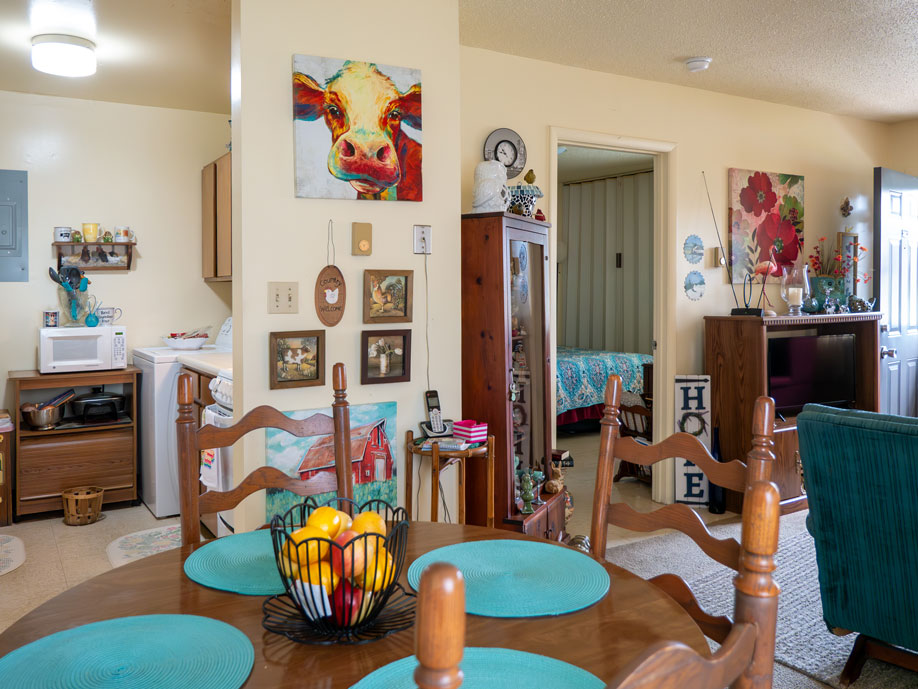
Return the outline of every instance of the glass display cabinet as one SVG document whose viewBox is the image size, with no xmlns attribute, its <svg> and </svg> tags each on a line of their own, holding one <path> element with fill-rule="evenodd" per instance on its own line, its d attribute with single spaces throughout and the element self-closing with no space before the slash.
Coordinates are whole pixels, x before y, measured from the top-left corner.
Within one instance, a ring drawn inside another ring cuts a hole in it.
<svg viewBox="0 0 918 689">
<path fill-rule="evenodd" d="M 529 514 L 520 495 L 519 477 L 521 471 L 538 471 L 545 479 L 550 478 L 551 450 L 549 327 L 550 320 L 549 299 L 548 223 L 508 213 L 487 213 L 462 215 L 462 418 L 488 422 L 489 433 L 495 437 L 495 464 L 494 495 L 495 525 L 554 540 L 563 538 L 565 493 L 547 494 L 539 484 Z M 467 523 L 484 525 L 486 517 L 486 476 L 482 467 L 468 464 L 466 487 Z"/>
</svg>

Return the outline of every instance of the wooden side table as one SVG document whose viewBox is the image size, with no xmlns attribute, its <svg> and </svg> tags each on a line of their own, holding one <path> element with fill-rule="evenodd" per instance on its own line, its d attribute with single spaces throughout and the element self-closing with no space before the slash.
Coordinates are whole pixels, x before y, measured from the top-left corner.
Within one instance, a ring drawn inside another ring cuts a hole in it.
<svg viewBox="0 0 918 689">
<path fill-rule="evenodd" d="M 460 451 L 440 451 L 438 442 L 434 442 L 431 449 L 422 450 L 421 446 L 415 445 L 413 432 L 409 430 L 406 434 L 406 496 L 405 505 L 409 518 L 413 520 L 412 505 L 413 481 L 413 455 L 426 456 L 431 458 L 431 521 L 436 522 L 438 518 L 438 504 L 440 499 L 439 486 L 439 476 L 444 469 L 458 463 L 458 519 L 460 524 L 466 524 L 465 506 L 465 489 L 466 459 L 471 458 L 485 458 L 487 475 L 487 528 L 494 528 L 494 436 L 489 435 L 485 445 Z"/>
<path fill-rule="evenodd" d="M 0 433 L 0 526 L 11 525 L 13 516 L 11 487 L 13 480 L 12 458 L 13 450 L 13 430 Z M 5 414 L 7 410 L 0 410 Z"/>
</svg>

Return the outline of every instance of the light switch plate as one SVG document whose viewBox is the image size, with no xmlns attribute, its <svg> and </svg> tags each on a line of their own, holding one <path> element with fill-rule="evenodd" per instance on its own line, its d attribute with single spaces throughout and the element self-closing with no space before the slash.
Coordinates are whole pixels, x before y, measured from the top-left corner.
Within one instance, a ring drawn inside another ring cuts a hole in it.
<svg viewBox="0 0 918 689">
<path fill-rule="evenodd" d="M 372 223 L 352 222 L 352 255 L 371 255 L 372 251 Z"/>
<path fill-rule="evenodd" d="M 268 282 L 268 313 L 272 314 L 277 313 L 298 313 L 298 282 Z"/>
</svg>

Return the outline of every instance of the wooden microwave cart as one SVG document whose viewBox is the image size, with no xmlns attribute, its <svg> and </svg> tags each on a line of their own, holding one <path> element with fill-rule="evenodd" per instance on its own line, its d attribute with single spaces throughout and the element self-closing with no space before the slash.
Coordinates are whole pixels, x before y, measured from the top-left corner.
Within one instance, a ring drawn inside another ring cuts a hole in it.
<svg viewBox="0 0 918 689">
<path fill-rule="evenodd" d="M 718 428 L 722 461 L 744 458 L 751 444 L 752 415 L 756 397 L 768 394 L 767 339 L 772 334 L 815 330 L 817 335 L 853 334 L 855 338 L 855 357 L 856 409 L 879 411 L 879 324 L 882 314 L 877 312 L 843 314 L 769 317 L 741 316 L 705 316 L 705 371 L 711 378 L 712 424 Z M 772 479 L 780 489 L 782 514 L 807 509 L 808 503 L 801 479 L 796 417 L 775 420 L 775 460 Z M 742 509 L 743 495 L 727 490 L 726 505 L 728 510 L 739 513 Z"/>
<path fill-rule="evenodd" d="M 487 523 L 487 504 L 493 496 L 495 526 L 550 540 L 564 539 L 566 492 L 540 494 L 544 504 L 534 506 L 533 514 L 521 514 L 522 501 L 517 498 L 515 488 L 515 458 L 520 457 L 522 467 L 542 470 L 547 481 L 551 476 L 551 403 L 549 281 L 548 238 L 549 223 L 509 213 L 463 214 L 461 224 L 462 356 L 462 418 L 486 422 L 495 442 L 493 491 L 489 491 L 485 465 L 479 461 L 468 465 L 465 489 L 468 523 L 483 526 Z M 517 386 L 516 399 L 511 399 L 511 385 Z"/>
<path fill-rule="evenodd" d="M 88 372 L 43 374 L 36 370 L 10 371 L 9 378 L 14 388 L 15 459 L 14 498 L 15 517 L 31 514 L 62 509 L 62 490 L 80 486 L 97 486 L 104 489 L 104 504 L 137 500 L 137 385 L 139 369 L 133 366 L 123 369 Z M 65 417 L 56 428 L 43 431 L 30 429 L 19 411 L 24 391 L 48 390 L 46 398 L 70 388 L 78 389 L 115 384 L 124 385 L 125 411 L 116 422 L 102 422 L 84 425 Z"/>
</svg>

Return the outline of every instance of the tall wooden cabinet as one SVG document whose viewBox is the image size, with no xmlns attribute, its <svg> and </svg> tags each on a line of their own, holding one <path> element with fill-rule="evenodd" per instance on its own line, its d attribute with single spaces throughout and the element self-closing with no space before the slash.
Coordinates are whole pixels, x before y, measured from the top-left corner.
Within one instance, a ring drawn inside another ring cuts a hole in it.
<svg viewBox="0 0 918 689">
<path fill-rule="evenodd" d="M 829 335 L 851 334 L 855 336 L 855 408 L 872 411 L 879 411 L 879 320 L 883 314 L 873 312 L 848 314 L 764 317 L 744 316 L 705 316 L 705 372 L 711 376 L 712 423 L 719 428 L 720 449 L 722 460 L 743 459 L 750 448 L 753 408 L 756 397 L 768 394 L 768 338 L 798 334 Z M 798 465 L 799 452 L 796 417 L 775 420 L 775 461 L 772 478 L 780 489 L 783 514 L 808 507 L 801 483 Z M 726 508 L 737 513 L 742 509 L 742 494 L 727 490 Z"/>
<path fill-rule="evenodd" d="M 228 281 L 232 279 L 232 194 L 231 153 L 227 153 L 202 169 L 202 275 L 206 281 Z"/>
<path fill-rule="evenodd" d="M 462 297 L 462 418 L 488 422 L 489 433 L 495 437 L 494 488 L 495 526 L 557 540 L 563 535 L 565 493 L 540 495 L 545 504 L 535 505 L 533 514 L 522 515 L 515 467 L 535 468 L 550 476 L 551 454 L 549 312 L 548 224 L 505 212 L 462 215 L 461 253 Z M 482 462 L 467 465 L 466 498 L 468 524 L 486 524 L 486 477 Z"/>
</svg>

